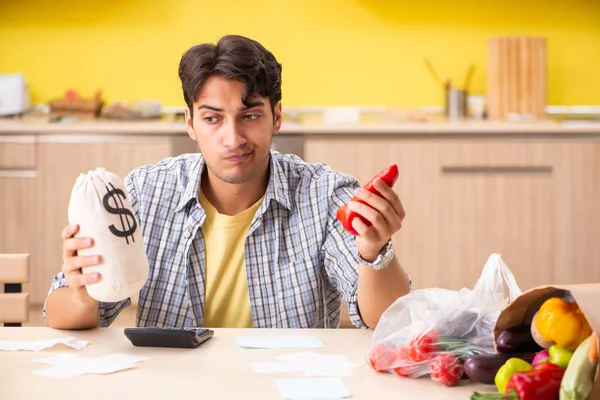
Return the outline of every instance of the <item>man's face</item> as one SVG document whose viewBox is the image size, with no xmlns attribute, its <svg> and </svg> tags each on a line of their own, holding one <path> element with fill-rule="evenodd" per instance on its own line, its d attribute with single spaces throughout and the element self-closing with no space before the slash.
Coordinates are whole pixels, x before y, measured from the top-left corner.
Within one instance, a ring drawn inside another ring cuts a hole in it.
<svg viewBox="0 0 600 400">
<path fill-rule="evenodd" d="M 186 110 L 186 122 L 188 133 L 192 139 L 196 140 L 210 173 L 225 182 L 235 184 L 247 183 L 265 171 L 268 164 L 272 137 L 279 130 L 281 122 L 281 102 L 277 104 L 273 113 L 271 111 L 269 98 L 257 96 L 249 98 L 249 107 L 244 106 L 241 100 L 246 84 L 213 75 L 205 82 L 197 100 L 193 105 L 193 121 L 188 110 Z"/>
</svg>

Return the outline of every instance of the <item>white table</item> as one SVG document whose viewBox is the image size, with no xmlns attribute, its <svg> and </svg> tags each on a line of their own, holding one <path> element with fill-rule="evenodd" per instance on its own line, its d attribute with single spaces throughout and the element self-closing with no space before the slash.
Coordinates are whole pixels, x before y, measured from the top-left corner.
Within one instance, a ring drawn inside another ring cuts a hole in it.
<svg viewBox="0 0 600 400">
<path fill-rule="evenodd" d="M 467 399 L 475 391 L 492 391 L 494 387 L 464 381 L 458 386 L 447 388 L 434 383 L 429 377 L 414 380 L 375 372 L 365 362 L 364 356 L 373 331 L 350 329 L 314 330 L 216 329 L 214 337 L 195 349 L 140 348 L 132 346 L 123 333 L 123 328 L 102 328 L 85 331 L 61 331 L 48 328 L 9 328 L 0 328 L 0 340 L 38 340 L 72 336 L 90 342 L 87 347 L 79 351 L 60 345 L 39 352 L 23 351 L 0 351 L 0 399 L 12 400 L 31 399 L 39 400 L 98 399 L 108 400 L 127 399 L 200 399 L 282 399 L 275 383 L 275 378 L 303 377 L 303 373 L 269 374 L 256 374 L 250 368 L 248 363 L 274 361 L 273 356 L 306 351 L 344 355 L 352 362 L 363 363 L 359 368 L 353 368 L 354 376 L 341 378 L 354 399 Z M 69 379 L 55 379 L 35 375 L 33 371 L 48 367 L 30 360 L 58 354 L 68 352 L 83 356 L 92 357 L 116 352 L 144 356 L 151 359 L 137 364 L 135 368 L 106 375 L 85 375 Z M 309 349 L 246 349 L 238 347 L 233 340 L 234 336 L 261 335 L 278 335 L 314 335 L 324 343 L 325 348 Z"/>
</svg>

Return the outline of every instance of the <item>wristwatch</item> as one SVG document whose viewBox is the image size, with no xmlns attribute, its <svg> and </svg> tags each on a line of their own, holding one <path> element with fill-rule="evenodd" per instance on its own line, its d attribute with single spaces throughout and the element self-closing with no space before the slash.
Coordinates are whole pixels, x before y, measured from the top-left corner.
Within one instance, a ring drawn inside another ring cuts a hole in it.
<svg viewBox="0 0 600 400">
<path fill-rule="evenodd" d="M 386 245 L 377 257 L 373 262 L 369 262 L 363 259 L 359 253 L 360 264 L 373 269 L 377 271 L 387 267 L 393 258 L 395 254 L 391 239 L 390 239 Z"/>
</svg>

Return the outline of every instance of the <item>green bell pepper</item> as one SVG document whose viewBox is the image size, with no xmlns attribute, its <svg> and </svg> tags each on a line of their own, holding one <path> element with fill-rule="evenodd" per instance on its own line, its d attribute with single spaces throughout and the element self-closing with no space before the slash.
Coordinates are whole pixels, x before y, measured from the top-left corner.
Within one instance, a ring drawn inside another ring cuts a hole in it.
<svg viewBox="0 0 600 400">
<path fill-rule="evenodd" d="M 505 393 L 508 382 L 511 376 L 515 373 L 520 372 L 524 372 L 532 370 L 533 366 L 529 363 L 519 358 L 514 357 L 507 360 L 503 366 L 497 371 L 494 381 L 500 393 Z"/>
<path fill-rule="evenodd" d="M 572 357 L 574 352 L 565 348 L 560 347 L 556 344 L 551 346 L 548 350 L 550 358 L 549 359 L 550 362 L 564 369 L 566 369 Z"/>
</svg>

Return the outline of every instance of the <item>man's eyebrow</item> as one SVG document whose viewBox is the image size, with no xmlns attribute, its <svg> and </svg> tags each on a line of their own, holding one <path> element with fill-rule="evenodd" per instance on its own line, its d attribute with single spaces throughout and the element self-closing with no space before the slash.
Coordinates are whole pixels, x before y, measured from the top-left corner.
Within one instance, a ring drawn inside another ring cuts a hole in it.
<svg viewBox="0 0 600 400">
<path fill-rule="evenodd" d="M 245 111 L 255 107 L 264 106 L 265 104 L 262 100 L 258 100 L 240 108 L 240 111 Z M 221 112 L 225 111 L 221 108 L 220 108 L 206 104 L 202 104 L 197 107 L 198 110 L 205 109 L 207 109 L 212 110 L 217 112 Z"/>
<path fill-rule="evenodd" d="M 207 109 L 212 110 L 217 112 L 221 112 L 225 110 L 222 109 L 217 107 L 211 106 L 207 104 L 200 104 L 197 109 L 199 110 L 203 109 Z"/>
<path fill-rule="evenodd" d="M 255 107 L 262 106 L 266 105 L 265 104 L 263 101 L 259 100 L 256 101 L 251 103 L 248 103 L 248 105 L 240 108 L 240 111 L 245 111 Z"/>
</svg>

